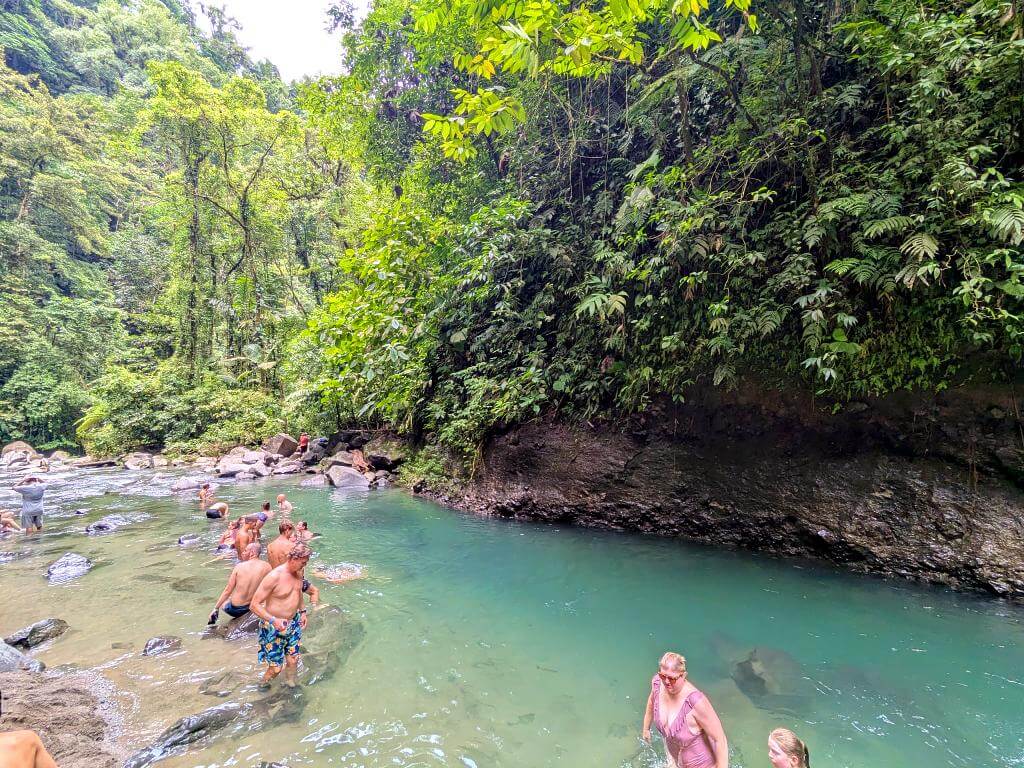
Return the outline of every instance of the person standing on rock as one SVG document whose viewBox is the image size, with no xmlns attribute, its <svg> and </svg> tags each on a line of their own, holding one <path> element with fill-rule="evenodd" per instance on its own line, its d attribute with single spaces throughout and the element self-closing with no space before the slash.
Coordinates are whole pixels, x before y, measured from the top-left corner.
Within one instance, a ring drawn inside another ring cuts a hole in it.
<svg viewBox="0 0 1024 768">
<path fill-rule="evenodd" d="M 301 433 L 296 451 L 300 456 L 306 452 L 310 441 L 310 437 L 306 432 Z"/>
<path fill-rule="evenodd" d="M 300 543 L 293 546 L 285 563 L 273 569 L 261 582 L 250 604 L 250 610 L 260 619 L 258 639 L 258 663 L 269 665 L 260 683 L 261 688 L 268 688 L 271 681 L 286 668 L 286 686 L 295 687 L 300 643 L 307 621 L 306 610 L 302 608 L 304 579 L 302 573 L 312 554 L 308 546 Z"/>
<path fill-rule="evenodd" d="M 21 525 L 25 532 L 42 531 L 43 525 L 43 496 L 48 487 L 40 478 L 29 475 L 11 489 L 22 495 Z"/>
<path fill-rule="evenodd" d="M 215 624 L 219 616 L 219 611 L 223 607 L 225 613 L 234 618 L 241 616 L 250 611 L 250 603 L 260 584 L 272 568 L 268 563 L 260 559 L 260 544 L 249 544 L 242 553 L 242 561 L 233 568 L 226 585 L 210 615 L 209 624 Z"/>
<path fill-rule="evenodd" d="M 680 654 L 668 652 L 661 657 L 658 673 L 651 680 L 651 691 L 644 714 L 642 736 L 644 741 L 650 742 L 652 722 L 662 735 L 667 753 L 669 768 L 728 768 L 728 743 L 720 720 L 709 700 L 687 679 L 686 660 Z"/>
<path fill-rule="evenodd" d="M 289 553 L 296 542 L 292 539 L 295 528 L 293 522 L 286 520 L 282 520 L 279 524 L 279 536 L 268 545 L 268 560 L 271 567 L 275 568 L 284 563 L 288 558 Z"/>
</svg>

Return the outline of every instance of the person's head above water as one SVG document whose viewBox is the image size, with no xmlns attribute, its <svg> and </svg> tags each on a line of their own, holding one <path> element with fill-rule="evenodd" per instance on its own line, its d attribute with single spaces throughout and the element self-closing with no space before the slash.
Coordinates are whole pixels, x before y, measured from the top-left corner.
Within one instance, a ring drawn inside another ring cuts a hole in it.
<svg viewBox="0 0 1024 768">
<path fill-rule="evenodd" d="M 240 518 L 236 520 L 229 521 L 228 528 L 230 530 L 236 530 L 240 527 L 242 522 Z"/>
<path fill-rule="evenodd" d="M 284 536 L 288 536 L 294 529 L 294 525 L 289 521 L 281 521 L 279 525 L 279 533 Z"/>
<path fill-rule="evenodd" d="M 681 690 L 687 675 L 686 660 L 682 655 L 674 652 L 667 652 L 660 658 L 658 676 L 668 692 L 673 694 Z"/>
<path fill-rule="evenodd" d="M 770 733 L 768 741 L 769 753 L 769 758 L 773 768 L 810 768 L 809 751 L 805 743 L 790 730 L 783 728 L 777 728 Z"/>
<path fill-rule="evenodd" d="M 200 487 L 204 490 L 208 490 L 210 487 L 210 483 L 205 483 Z"/>
<path fill-rule="evenodd" d="M 279 504 L 285 501 L 286 500 L 286 496 L 282 493 L 277 495 L 276 499 Z"/>
<path fill-rule="evenodd" d="M 266 501 L 262 503 L 262 510 L 265 512 L 269 512 L 271 507 L 270 501 Z"/>
<path fill-rule="evenodd" d="M 298 525 L 299 530 L 306 531 L 308 531 L 308 522 L 306 521 L 300 521 Z"/>
<path fill-rule="evenodd" d="M 241 559 L 245 561 L 259 558 L 261 551 L 261 545 L 258 543 L 249 543 L 244 549 L 242 553 Z"/>
</svg>

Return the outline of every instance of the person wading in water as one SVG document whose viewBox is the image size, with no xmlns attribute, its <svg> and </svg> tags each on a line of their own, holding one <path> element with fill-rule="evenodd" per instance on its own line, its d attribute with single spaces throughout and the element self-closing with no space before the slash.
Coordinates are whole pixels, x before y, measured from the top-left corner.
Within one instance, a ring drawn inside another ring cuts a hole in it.
<svg viewBox="0 0 1024 768">
<path fill-rule="evenodd" d="M 288 558 L 289 553 L 295 544 L 292 538 L 294 530 L 294 526 L 292 522 L 283 519 L 279 524 L 279 536 L 270 543 L 267 550 L 269 564 L 273 568 L 283 564 Z"/>
<path fill-rule="evenodd" d="M 768 739 L 769 759 L 773 768 L 810 768 L 809 751 L 805 743 L 790 730 L 783 728 L 777 728 L 771 732 Z"/>
<path fill-rule="evenodd" d="M 282 668 L 286 668 L 285 681 L 289 687 L 295 687 L 300 643 L 307 621 L 306 610 L 302 608 L 304 579 L 303 571 L 312 553 L 308 546 L 301 544 L 294 544 L 285 563 L 273 569 L 261 582 L 250 604 L 250 610 L 260 619 L 258 639 L 258 663 L 269 665 L 260 683 L 260 688 L 267 688 L 272 680 L 280 674 Z"/>
<path fill-rule="evenodd" d="M 668 757 L 668 768 L 728 768 L 728 743 L 718 715 L 706 697 L 687 680 L 685 657 L 668 651 L 661 659 L 658 673 L 652 678 L 651 691 L 644 716 L 642 738 L 650 742 L 652 721 L 663 737 Z"/>
<path fill-rule="evenodd" d="M 242 561 L 233 568 L 227 584 L 210 615 L 209 624 L 216 624 L 221 606 L 231 618 L 236 618 L 250 611 L 249 605 L 261 582 L 271 569 L 269 564 L 260 559 L 260 544 L 249 544 L 242 553 Z"/>
</svg>

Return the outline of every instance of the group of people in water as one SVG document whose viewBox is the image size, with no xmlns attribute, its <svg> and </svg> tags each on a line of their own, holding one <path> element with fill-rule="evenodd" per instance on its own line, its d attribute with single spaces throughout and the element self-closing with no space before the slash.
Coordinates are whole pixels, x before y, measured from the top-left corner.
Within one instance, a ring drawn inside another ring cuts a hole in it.
<svg viewBox="0 0 1024 768">
<path fill-rule="evenodd" d="M 276 516 L 269 502 L 263 502 L 260 512 L 231 519 L 216 546 L 221 556 L 237 555 L 237 561 L 209 617 L 208 625 L 217 624 L 221 610 L 234 620 L 251 613 L 259 619 L 257 654 L 259 663 L 267 666 L 259 686 L 266 688 L 284 669 L 286 686 L 295 687 L 302 634 L 307 625 L 306 597 L 313 608 L 320 605 L 319 590 L 304 574 L 312 553 L 308 543 L 315 537 L 305 521 L 295 522 L 290 518 L 295 508 L 283 493 L 277 496 L 278 535 L 264 549 L 261 538 L 264 526 Z M 226 502 L 214 502 L 214 489 L 205 483 L 199 490 L 199 501 L 209 519 L 227 519 L 230 510 Z M 333 583 L 341 583 L 363 576 L 360 569 L 327 569 L 318 570 L 315 575 Z"/>
<path fill-rule="evenodd" d="M 688 678 L 685 658 L 676 652 L 666 652 L 660 659 L 658 672 L 653 676 L 642 724 L 642 740 L 650 743 L 652 724 L 662 736 L 666 751 L 669 768 L 728 768 L 728 741 L 718 714 L 708 699 Z M 809 751 L 805 743 L 787 728 L 777 728 L 770 733 L 768 739 L 768 757 L 773 768 L 810 768 Z"/>
</svg>

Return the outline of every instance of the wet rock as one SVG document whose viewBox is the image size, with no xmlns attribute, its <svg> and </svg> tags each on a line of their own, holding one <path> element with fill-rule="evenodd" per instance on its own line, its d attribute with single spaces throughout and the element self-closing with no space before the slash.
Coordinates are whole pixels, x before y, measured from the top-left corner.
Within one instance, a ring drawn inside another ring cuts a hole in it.
<svg viewBox="0 0 1024 768">
<path fill-rule="evenodd" d="M 20 670 L 35 672 L 40 672 L 45 670 L 45 665 L 37 660 L 33 659 L 15 648 L 5 643 L 0 643 L 0 672 L 10 672 Z"/>
<path fill-rule="evenodd" d="M 353 651 L 362 643 L 365 637 L 365 628 L 361 622 L 348 621 L 342 624 L 340 628 L 330 632 L 328 636 L 333 644 L 320 650 L 304 654 L 301 661 L 302 667 L 301 677 L 307 686 L 312 686 L 330 679 L 346 664 Z"/>
<path fill-rule="evenodd" d="M 66 632 L 69 626 L 65 621 L 55 618 L 48 618 L 23 628 L 4 639 L 5 644 L 23 649 L 27 649 L 37 646 Z"/>
<path fill-rule="evenodd" d="M 86 532 L 93 535 L 112 532 L 144 519 L 145 515 L 110 514 L 103 517 L 86 526 Z"/>
<path fill-rule="evenodd" d="M 262 447 L 264 451 L 273 454 L 277 454 L 281 456 L 288 457 L 295 453 L 298 447 L 298 441 L 289 435 L 284 433 L 278 433 L 264 442 Z"/>
<path fill-rule="evenodd" d="M 325 474 L 332 486 L 340 488 L 364 489 L 369 488 L 369 480 L 363 475 L 350 467 L 340 465 L 336 465 L 327 470 Z"/>
<path fill-rule="evenodd" d="M 153 467 L 153 458 L 151 454 L 143 452 L 134 452 L 123 457 L 123 464 L 126 469 L 135 470 L 149 469 Z"/>
<path fill-rule="evenodd" d="M 228 702 L 182 718 L 163 732 L 153 744 L 131 756 L 124 764 L 124 768 L 144 768 L 155 762 L 171 755 L 181 748 L 201 740 L 223 729 L 232 723 L 248 714 L 253 705 L 234 702 Z"/>
<path fill-rule="evenodd" d="M 234 668 L 229 668 L 217 674 L 203 682 L 199 689 L 202 694 L 223 698 L 231 695 L 248 682 L 251 678 Z"/>
<path fill-rule="evenodd" d="M 226 626 L 225 639 L 229 641 L 234 641 L 254 638 L 258 632 L 259 618 L 254 614 L 250 612 L 231 620 Z"/>
<path fill-rule="evenodd" d="M 368 463 L 376 469 L 393 470 L 406 460 L 408 451 L 404 442 L 393 437 L 385 436 L 379 436 L 374 438 L 363 447 L 363 452 Z"/>
<path fill-rule="evenodd" d="M 259 477 L 267 477 L 273 474 L 273 469 L 265 464 L 257 463 L 250 466 L 249 472 Z"/>
<path fill-rule="evenodd" d="M 783 651 L 756 647 L 748 656 L 734 665 L 732 677 L 738 688 L 749 697 L 754 700 L 772 696 L 786 695 L 794 690 L 794 681 L 801 679 L 802 675 L 799 665 L 791 656 Z"/>
<path fill-rule="evenodd" d="M 257 476 L 254 472 L 250 471 L 241 472 L 234 476 L 236 480 L 255 480 Z"/>
<path fill-rule="evenodd" d="M 71 461 L 73 467 L 87 469 L 113 467 L 117 466 L 117 460 L 108 458 L 100 459 L 87 455 Z"/>
<path fill-rule="evenodd" d="M 303 465 L 299 462 L 288 460 L 280 463 L 274 467 L 273 472 L 274 475 L 284 475 L 297 474 L 303 470 Z"/>
<path fill-rule="evenodd" d="M 73 459 L 72 455 L 66 451 L 60 450 L 55 450 L 49 455 L 49 460 L 54 463 L 68 463 Z"/>
<path fill-rule="evenodd" d="M 233 477 L 239 474 L 249 472 L 250 465 L 236 458 L 232 458 L 224 457 L 216 466 L 216 474 L 220 477 Z"/>
<path fill-rule="evenodd" d="M 154 637 L 147 641 L 142 652 L 142 656 L 155 656 L 174 651 L 180 649 L 182 642 L 181 638 L 173 635 L 164 635 Z"/>
<path fill-rule="evenodd" d="M 83 575 L 93 567 L 93 563 L 86 557 L 76 553 L 69 552 L 62 556 L 48 567 L 46 574 L 48 581 L 53 584 L 65 583 Z"/>
<path fill-rule="evenodd" d="M 303 480 L 300 484 L 301 487 L 324 487 L 330 484 L 328 479 L 323 474 L 317 474 Z"/>
<path fill-rule="evenodd" d="M 171 587 L 176 591 L 183 592 L 202 593 L 202 582 L 197 576 L 189 576 L 183 578 L 177 579 L 171 582 Z"/>
<path fill-rule="evenodd" d="M 165 468 L 170 466 L 170 460 L 165 456 L 161 454 L 157 454 L 152 457 L 152 466 L 155 468 Z"/>
<path fill-rule="evenodd" d="M 190 546 L 198 543 L 201 539 L 200 534 L 185 534 L 178 537 L 178 544 L 181 546 Z"/>
<path fill-rule="evenodd" d="M 185 491 L 198 490 L 202 484 L 208 482 L 208 478 L 201 476 L 187 476 L 179 479 L 172 484 L 170 488 L 175 492 L 181 492 Z"/>
<path fill-rule="evenodd" d="M 353 462 L 353 456 L 351 452 L 346 450 L 342 450 L 337 452 L 329 458 L 324 460 L 323 465 L 324 470 L 328 469 L 333 466 L 352 466 Z"/>
</svg>

